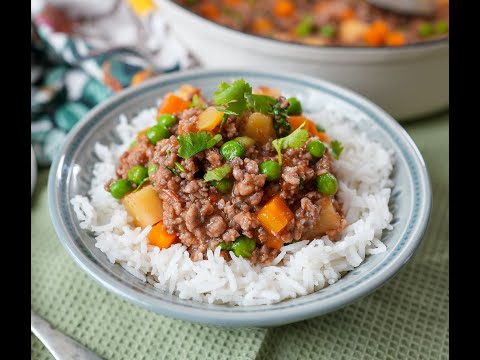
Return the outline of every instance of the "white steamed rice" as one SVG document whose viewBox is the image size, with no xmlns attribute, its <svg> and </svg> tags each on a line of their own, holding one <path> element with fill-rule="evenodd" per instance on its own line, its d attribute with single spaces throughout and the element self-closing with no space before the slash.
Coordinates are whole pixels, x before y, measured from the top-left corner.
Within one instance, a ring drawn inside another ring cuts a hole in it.
<svg viewBox="0 0 480 360">
<path fill-rule="evenodd" d="M 254 266 L 247 260 L 230 253 L 232 260 L 226 262 L 220 255 L 220 248 L 207 252 L 207 259 L 192 262 L 184 245 L 176 244 L 162 251 L 157 247 L 149 245 L 147 238 L 150 228 L 134 228 L 128 215 L 121 203 L 104 190 L 104 184 L 110 179 L 116 177 L 115 170 L 120 156 L 128 147 L 139 131 L 155 123 L 156 109 L 152 108 L 140 113 L 129 122 L 125 116 L 121 116 L 116 130 L 123 143 L 106 145 L 97 143 L 94 150 L 99 160 L 94 166 L 92 184 L 87 196 L 78 195 L 71 199 L 71 203 L 83 229 L 94 231 L 97 247 L 106 254 L 110 262 L 118 263 L 134 276 L 162 290 L 186 299 L 211 303 L 227 303 L 239 305 L 269 304 L 311 293 L 337 282 L 343 273 L 361 265 L 367 255 L 385 252 L 387 248 L 381 240 L 382 230 L 391 229 L 390 222 L 392 218 L 388 204 L 393 184 L 389 177 L 393 168 L 392 154 L 351 127 L 336 112 L 324 109 L 321 114 L 309 116 L 320 121 L 331 138 L 340 140 L 345 148 L 340 159 L 333 164 L 339 183 L 338 197 L 342 203 L 348 225 L 343 232 L 341 240 L 334 243 L 326 236 L 312 241 L 301 241 L 283 247 L 271 266 Z M 277 265 L 283 259 L 283 266 Z"/>
</svg>

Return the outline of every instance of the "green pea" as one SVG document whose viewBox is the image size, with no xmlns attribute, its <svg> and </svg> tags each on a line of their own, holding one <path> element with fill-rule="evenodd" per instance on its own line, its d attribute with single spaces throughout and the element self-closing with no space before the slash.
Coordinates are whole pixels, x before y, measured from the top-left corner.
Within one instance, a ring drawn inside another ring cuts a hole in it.
<svg viewBox="0 0 480 360">
<path fill-rule="evenodd" d="M 228 161 L 232 160 L 236 157 L 243 157 L 245 154 L 245 149 L 239 142 L 234 140 L 230 140 L 223 144 L 220 149 L 220 152 L 224 158 Z"/>
<path fill-rule="evenodd" d="M 150 164 L 147 171 L 148 175 L 150 175 L 155 172 L 157 171 L 158 167 L 154 164 Z"/>
<path fill-rule="evenodd" d="M 448 33 L 449 29 L 449 23 L 443 20 L 439 20 L 435 25 L 435 32 L 441 34 L 443 34 Z"/>
<path fill-rule="evenodd" d="M 110 185 L 110 190 L 111 194 L 114 198 L 119 199 L 123 198 L 126 194 L 132 190 L 132 184 L 127 180 L 123 179 L 119 179 L 114 182 Z"/>
<path fill-rule="evenodd" d="M 224 250 L 228 251 L 232 250 L 232 243 L 228 244 L 224 243 L 226 242 L 222 242 L 220 243 L 219 244 L 219 245 L 223 251 Z"/>
<path fill-rule="evenodd" d="M 260 163 L 259 168 L 260 173 L 266 175 L 268 181 L 272 181 L 277 180 L 280 178 L 281 172 L 281 165 L 279 165 L 276 161 L 272 160 L 267 160 L 267 161 Z"/>
<path fill-rule="evenodd" d="M 322 26 L 320 30 L 320 34 L 325 37 L 330 38 L 334 37 L 336 33 L 336 30 L 334 26 L 332 25 L 327 24 L 327 25 Z"/>
<path fill-rule="evenodd" d="M 302 112 L 302 106 L 300 102 L 297 98 L 293 97 L 292 97 L 288 99 L 289 103 L 290 103 L 287 109 L 287 114 L 290 115 L 300 115 Z"/>
<path fill-rule="evenodd" d="M 432 35 L 433 33 L 433 26 L 429 23 L 423 23 L 419 26 L 418 30 L 418 34 L 422 37 L 427 37 Z"/>
<path fill-rule="evenodd" d="M 318 191 L 324 195 L 334 195 L 337 191 L 337 179 L 331 174 L 329 172 L 318 177 L 316 181 L 317 189 Z"/>
<path fill-rule="evenodd" d="M 135 184 L 140 184 L 144 179 L 148 177 L 148 171 L 145 167 L 138 165 L 139 166 L 134 166 L 129 169 L 128 174 L 127 176 L 129 181 Z"/>
<path fill-rule="evenodd" d="M 154 145 L 159 141 L 163 139 L 168 138 L 170 135 L 169 131 L 163 126 L 159 125 L 154 125 L 149 129 L 147 130 L 146 135 L 148 138 L 151 144 Z"/>
<path fill-rule="evenodd" d="M 240 236 L 233 242 L 232 247 L 231 245 L 232 250 L 236 256 L 249 257 L 251 256 L 256 247 L 256 241 L 253 239 L 249 238 L 245 236 Z"/>
<path fill-rule="evenodd" d="M 211 181 L 211 184 L 221 193 L 225 194 L 229 193 L 232 189 L 233 187 L 233 183 L 231 180 L 227 179 L 221 179 L 223 180 L 215 181 Z"/>
<path fill-rule="evenodd" d="M 157 125 L 163 126 L 166 128 L 168 128 L 176 124 L 176 117 L 171 114 L 164 114 L 159 117 L 157 123 L 159 124 Z"/>
<path fill-rule="evenodd" d="M 313 140 L 307 144 L 307 149 L 312 156 L 319 158 L 323 156 L 325 152 L 325 146 L 321 141 L 317 140 Z"/>
</svg>

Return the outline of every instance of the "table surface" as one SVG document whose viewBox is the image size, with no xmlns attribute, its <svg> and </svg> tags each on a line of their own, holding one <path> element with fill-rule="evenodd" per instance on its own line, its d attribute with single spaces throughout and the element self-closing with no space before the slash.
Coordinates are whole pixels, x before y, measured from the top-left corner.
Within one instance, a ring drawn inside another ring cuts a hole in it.
<svg viewBox="0 0 480 360">
<path fill-rule="evenodd" d="M 327 315 L 271 329 L 228 329 L 199 325 L 158 315 L 126 302 L 110 293 L 81 271 L 61 245 L 53 228 L 48 211 L 47 194 L 48 170 L 40 170 L 36 191 L 32 198 L 31 221 L 31 308 L 54 326 L 106 359 L 357 359 L 448 359 L 449 339 L 449 318 L 448 314 L 449 294 L 449 252 L 448 248 L 449 196 L 448 188 L 449 148 L 449 121 L 448 112 L 433 117 L 403 124 L 423 155 L 430 173 L 433 190 L 433 205 L 431 221 L 425 237 L 415 256 L 401 271 L 384 286 L 362 300 Z M 31 340 L 31 359 L 54 359 L 32 333 Z"/>
</svg>

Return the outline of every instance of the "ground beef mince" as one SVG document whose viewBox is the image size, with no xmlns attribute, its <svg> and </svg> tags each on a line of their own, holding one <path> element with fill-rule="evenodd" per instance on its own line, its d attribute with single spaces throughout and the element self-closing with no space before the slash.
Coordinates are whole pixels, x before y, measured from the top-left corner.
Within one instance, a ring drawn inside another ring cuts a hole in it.
<svg viewBox="0 0 480 360">
<path fill-rule="evenodd" d="M 174 114 L 176 123 L 169 128 L 171 136 L 158 140 L 154 146 L 145 134 L 140 134 L 136 142 L 120 158 L 120 164 L 117 169 L 118 178 L 131 180 L 128 174 L 131 167 L 141 165 L 148 169 L 148 177 L 144 180 L 150 184 L 161 200 L 163 209 L 163 227 L 170 234 L 175 234 L 178 241 L 185 245 L 194 261 L 204 258 L 208 249 L 222 248 L 221 255 L 228 259 L 232 251 L 250 259 L 253 263 L 268 264 L 279 254 L 282 245 L 308 238 L 320 237 L 326 234 L 334 241 L 345 225 L 340 204 L 336 198 L 336 182 L 321 184 L 319 178 L 325 174 L 334 177 L 332 164 L 338 154 L 334 154 L 326 134 L 317 130 L 311 121 L 300 114 L 294 117 L 302 119 L 304 128 L 310 122 L 309 130 L 289 128 L 291 137 L 302 132 L 306 136 L 297 147 L 287 146 L 281 152 L 281 164 L 274 140 L 278 138 L 273 128 L 274 117 L 266 112 L 266 123 L 252 125 L 252 111 L 244 111 L 242 115 L 218 114 L 223 109 L 211 106 L 205 101 Z M 294 125 L 293 117 L 287 117 L 288 101 L 281 97 L 271 97 L 272 103 L 276 102 L 284 118 Z M 207 140 L 216 136 L 215 144 L 207 148 L 201 148 L 201 143 L 195 136 L 203 133 Z M 225 151 L 229 141 L 236 140 L 233 145 L 242 150 L 237 156 L 230 157 Z M 200 123 L 201 114 L 209 112 L 216 115 L 214 125 Z M 309 148 L 310 142 L 320 143 L 324 148 L 324 154 L 314 156 Z M 266 161 L 279 169 L 278 175 L 260 169 Z M 208 182 L 206 174 L 211 174 L 223 168 L 227 169 L 227 173 Z M 181 146 L 200 147 L 196 153 L 186 157 Z M 246 250 L 239 251 L 238 239 L 255 245 Z M 180 134 L 191 141 L 186 146 Z M 322 220 L 323 209 L 329 215 Z M 207 127 L 209 131 L 201 131 L 202 126 Z M 268 210 L 274 200 L 277 204 Z M 111 181 L 106 186 L 107 190 L 112 185 Z M 125 196 L 135 196 L 133 192 Z M 321 223 L 329 220 L 329 224 Z"/>
<path fill-rule="evenodd" d="M 449 0 L 437 0 L 432 13 L 427 15 L 408 15 L 375 6 L 365 0 L 320 0 L 316 1 L 302 0 L 259 0 L 255 1 L 195 0 L 176 0 L 180 5 L 208 19 L 218 23 L 241 31 L 288 42 L 296 42 L 316 46 L 398 46 L 446 38 L 449 31 Z"/>
</svg>

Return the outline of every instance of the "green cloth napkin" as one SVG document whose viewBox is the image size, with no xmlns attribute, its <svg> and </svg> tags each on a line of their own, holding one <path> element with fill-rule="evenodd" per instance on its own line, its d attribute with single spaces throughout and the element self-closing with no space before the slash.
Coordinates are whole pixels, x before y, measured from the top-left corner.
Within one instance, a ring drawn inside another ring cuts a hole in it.
<svg viewBox="0 0 480 360">
<path fill-rule="evenodd" d="M 42 169 L 32 202 L 31 223 L 31 308 L 61 331 L 75 339 L 106 359 L 330 359 L 448 359 L 449 339 L 449 321 L 448 317 L 449 287 L 448 212 L 449 208 L 448 177 L 449 158 L 448 115 L 444 114 L 433 118 L 405 124 L 406 129 L 417 144 L 428 166 L 433 186 L 433 206 L 431 222 L 425 238 L 413 259 L 392 279 L 376 292 L 349 306 L 329 314 L 305 321 L 270 329 L 227 329 L 200 325 L 161 316 L 126 302 L 110 293 L 81 271 L 60 244 L 50 221 L 47 202 L 47 171 Z M 31 359 L 54 359 L 33 334 L 31 340 Z"/>
</svg>

